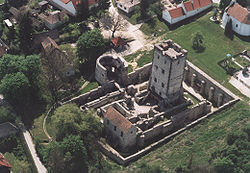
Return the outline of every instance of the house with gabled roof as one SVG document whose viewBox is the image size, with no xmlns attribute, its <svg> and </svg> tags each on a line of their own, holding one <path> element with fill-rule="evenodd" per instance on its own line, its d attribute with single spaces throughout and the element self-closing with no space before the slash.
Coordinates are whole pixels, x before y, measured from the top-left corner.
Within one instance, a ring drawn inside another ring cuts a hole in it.
<svg viewBox="0 0 250 173">
<path fill-rule="evenodd" d="M 69 14 L 75 16 L 76 14 L 77 6 L 83 1 L 79 0 L 50 0 L 51 4 L 62 10 L 64 10 Z M 93 7 L 98 5 L 99 0 L 87 0 L 89 9 L 91 9 Z"/>
<path fill-rule="evenodd" d="M 200 13 L 203 11 L 204 11 L 212 6 L 212 1 L 210 0 L 192 0 L 184 2 L 183 2 L 179 5 L 176 7 L 170 9 L 166 8 L 163 10 L 162 14 L 162 18 L 170 24 L 174 24 L 179 22 L 187 18 L 191 17 Z"/>
<path fill-rule="evenodd" d="M 137 133 L 136 135 L 137 130 L 135 126 L 118 111 L 112 106 L 109 106 L 104 115 L 104 124 L 107 135 L 111 138 L 114 143 L 115 141 L 117 145 L 120 146 L 123 151 L 125 151 L 136 144 L 136 139 Z"/>
<path fill-rule="evenodd" d="M 57 66 L 53 68 L 58 68 L 56 69 L 59 73 L 59 74 L 62 78 L 72 76 L 75 74 L 75 71 L 73 67 L 73 62 L 71 62 L 70 58 L 67 54 L 66 52 L 62 51 L 54 40 L 49 37 L 48 37 L 40 44 L 42 45 L 41 58 L 46 58 L 46 59 L 50 58 L 54 58 L 54 61 L 57 62 Z"/>
<path fill-rule="evenodd" d="M 60 11 L 59 10 L 52 12 L 47 16 L 43 14 L 42 13 L 39 17 L 44 21 L 45 26 L 51 30 L 52 30 L 62 25 L 65 21 L 65 19 L 67 15 L 64 11 Z"/>
<path fill-rule="evenodd" d="M 227 8 L 225 9 L 222 20 L 222 26 L 224 29 L 226 25 L 229 20 L 232 20 L 232 30 L 237 33 L 244 36 L 250 36 L 250 11 L 246 8 L 243 7 L 234 0 L 233 0 Z"/>
<path fill-rule="evenodd" d="M 0 173 L 10 173 L 10 170 L 12 167 L 7 161 L 1 153 L 0 154 Z"/>
</svg>

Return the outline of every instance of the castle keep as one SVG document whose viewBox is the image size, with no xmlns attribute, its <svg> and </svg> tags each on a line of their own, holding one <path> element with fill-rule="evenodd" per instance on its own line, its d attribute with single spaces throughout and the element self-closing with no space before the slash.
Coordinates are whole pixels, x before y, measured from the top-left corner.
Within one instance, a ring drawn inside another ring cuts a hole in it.
<svg viewBox="0 0 250 173">
<path fill-rule="evenodd" d="M 156 44 L 154 48 L 154 54 L 152 66 L 152 72 L 149 84 L 149 89 L 160 96 L 161 97 L 168 103 L 172 103 L 179 99 L 183 94 L 183 90 L 182 85 L 184 73 L 185 62 L 186 62 L 187 51 L 181 48 L 178 44 L 174 43 L 170 40 L 167 40 L 162 43 Z"/>
</svg>

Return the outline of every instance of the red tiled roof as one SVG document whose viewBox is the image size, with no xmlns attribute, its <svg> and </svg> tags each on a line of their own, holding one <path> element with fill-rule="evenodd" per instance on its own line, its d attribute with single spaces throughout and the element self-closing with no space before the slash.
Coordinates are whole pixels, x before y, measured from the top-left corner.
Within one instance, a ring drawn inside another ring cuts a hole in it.
<svg viewBox="0 0 250 173">
<path fill-rule="evenodd" d="M 66 4 L 72 0 L 61 0 L 62 2 Z"/>
<path fill-rule="evenodd" d="M 184 11 L 183 11 L 182 7 L 179 7 L 169 10 L 170 15 L 172 18 L 176 18 L 180 17 L 184 15 Z"/>
<path fill-rule="evenodd" d="M 0 168 L 3 167 L 11 168 L 12 167 L 7 161 L 1 153 L 0 156 Z"/>
<path fill-rule="evenodd" d="M 119 128 L 119 129 L 125 133 L 127 133 L 130 128 L 132 127 L 132 123 L 129 121 L 114 108 L 111 105 L 107 110 L 104 116 L 106 118 Z"/>
<path fill-rule="evenodd" d="M 210 0 L 200 0 L 200 7 L 203 7 L 211 4 L 213 2 Z"/>
<path fill-rule="evenodd" d="M 245 8 L 244 8 L 237 3 L 235 3 L 230 7 L 228 8 L 226 12 L 228 12 L 226 13 L 238 20 L 239 22 L 247 24 L 250 24 L 250 12 Z"/>
<path fill-rule="evenodd" d="M 55 48 L 59 49 L 59 48 L 55 41 L 49 37 L 48 37 L 41 43 L 44 50 L 47 51 L 49 49 L 50 51 L 51 48 Z"/>
<path fill-rule="evenodd" d="M 193 1 L 186 1 L 185 3 L 184 1 L 184 6 L 186 10 L 186 11 L 190 11 L 194 10 L 194 8 L 192 2 Z"/>
<path fill-rule="evenodd" d="M 70 1 L 73 3 L 75 10 L 78 4 L 79 5 L 81 2 L 81 0 L 61 0 L 62 2 L 66 4 L 70 2 Z M 95 4 L 99 2 L 99 0 L 88 0 L 88 5 L 90 6 Z"/>
<path fill-rule="evenodd" d="M 121 37 L 117 37 L 112 39 L 111 40 L 111 41 L 115 47 L 120 46 L 122 46 L 126 44 L 126 43 Z"/>
<path fill-rule="evenodd" d="M 194 10 L 200 8 L 200 1 L 198 0 L 193 0 L 193 6 Z"/>
</svg>

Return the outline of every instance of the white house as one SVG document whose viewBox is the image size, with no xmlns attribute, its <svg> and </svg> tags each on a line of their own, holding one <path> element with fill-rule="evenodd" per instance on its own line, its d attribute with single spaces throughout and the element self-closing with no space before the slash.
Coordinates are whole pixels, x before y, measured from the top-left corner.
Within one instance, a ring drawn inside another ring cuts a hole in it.
<svg viewBox="0 0 250 173">
<path fill-rule="evenodd" d="M 237 33 L 244 36 L 250 36 L 250 11 L 246 8 L 244 8 L 238 4 L 235 0 L 233 0 L 230 4 L 225 10 L 222 20 L 222 26 L 224 29 L 227 23 L 231 18 L 232 21 L 232 30 Z"/>
<path fill-rule="evenodd" d="M 134 11 L 136 6 L 140 4 L 140 0 L 117 0 L 116 3 L 117 4 L 117 8 L 123 11 L 128 14 L 133 11 Z"/>
<path fill-rule="evenodd" d="M 162 18 L 170 24 L 174 24 L 183 20 L 187 18 L 195 15 L 211 7 L 212 5 L 212 1 L 210 0 L 192 0 L 184 2 L 183 2 L 179 5 L 176 7 L 171 9 L 167 9 L 163 10 L 162 14 Z"/>
<path fill-rule="evenodd" d="M 108 135 L 112 138 L 112 142 L 118 144 L 121 148 L 123 151 L 127 151 L 128 149 L 136 144 L 137 131 L 136 127 L 119 112 L 114 108 L 115 107 L 110 106 L 104 115 L 104 123 L 105 129 Z"/>
<path fill-rule="evenodd" d="M 51 0 L 50 2 L 55 6 L 60 9 L 63 10 L 67 11 L 69 14 L 75 16 L 76 14 L 77 5 L 79 5 L 81 1 L 82 0 Z M 91 9 L 93 7 L 98 5 L 99 0 L 88 0 L 89 9 Z"/>
</svg>

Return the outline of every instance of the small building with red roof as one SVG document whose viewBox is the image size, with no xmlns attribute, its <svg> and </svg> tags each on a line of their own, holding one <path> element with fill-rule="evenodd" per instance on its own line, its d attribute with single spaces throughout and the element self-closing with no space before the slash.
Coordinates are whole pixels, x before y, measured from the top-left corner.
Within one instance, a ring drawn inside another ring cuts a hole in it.
<svg viewBox="0 0 250 173">
<path fill-rule="evenodd" d="M 69 14 L 74 16 L 76 15 L 76 11 L 77 7 L 82 1 L 83 0 L 51 0 L 50 2 L 55 6 L 60 9 L 63 10 L 64 10 Z M 99 0 L 86 0 L 88 3 L 89 10 L 90 9 L 95 6 L 99 6 L 98 5 Z M 84 3 L 84 0 L 83 1 Z"/>
<path fill-rule="evenodd" d="M 0 154 L 0 173 L 10 173 L 10 170 L 12 167 L 7 161 L 1 153 Z"/>
<path fill-rule="evenodd" d="M 200 13 L 205 10 L 211 7 L 212 5 L 212 0 L 188 0 L 190 1 L 183 2 L 179 5 L 176 7 L 171 9 L 167 9 L 163 10 L 162 15 L 163 19 L 169 23 L 170 24 L 174 24 L 179 22 L 185 19 L 193 16 Z"/>
<path fill-rule="evenodd" d="M 134 146 L 136 143 L 137 130 L 135 126 L 127 119 L 117 110 L 112 106 L 109 106 L 104 115 L 104 124 L 106 132 L 108 137 L 111 138 L 112 142 L 119 146 L 123 151 L 127 151 L 130 147 Z"/>
<path fill-rule="evenodd" d="M 222 20 L 222 26 L 224 29 L 226 25 L 231 19 L 232 21 L 232 30 L 237 33 L 244 36 L 250 36 L 250 11 L 246 8 L 243 7 L 234 0 L 233 0 L 227 8 L 225 9 Z"/>
</svg>

